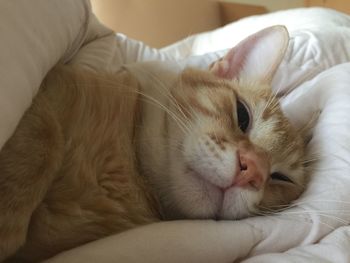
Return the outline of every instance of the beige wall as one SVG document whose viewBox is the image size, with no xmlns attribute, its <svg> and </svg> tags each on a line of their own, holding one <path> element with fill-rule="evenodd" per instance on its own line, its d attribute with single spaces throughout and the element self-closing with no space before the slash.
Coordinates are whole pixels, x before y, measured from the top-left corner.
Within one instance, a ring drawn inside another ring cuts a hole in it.
<svg viewBox="0 0 350 263">
<path fill-rule="evenodd" d="M 258 5 L 265 6 L 270 12 L 285 9 L 303 7 L 305 1 L 303 0 L 226 0 L 224 1 L 231 2 Z"/>
<path fill-rule="evenodd" d="M 225 22 L 220 16 L 219 1 L 265 6 L 268 11 L 273 11 L 290 8 L 300 7 L 304 5 L 304 0 L 91 0 L 94 12 L 102 22 L 117 32 L 123 33 L 132 38 L 143 41 L 149 45 L 155 47 L 161 47 L 172 43 L 195 33 L 211 30 L 222 25 L 222 21 Z M 231 15 L 229 21 L 233 21 L 245 16 L 256 14 L 250 10 L 242 10 L 232 5 L 230 10 L 233 10 L 234 16 Z"/>
<path fill-rule="evenodd" d="M 334 9 L 345 13 L 350 14 L 350 3 L 349 1 L 341 0 L 307 0 L 305 1 L 307 6 L 321 6 Z"/>
<path fill-rule="evenodd" d="M 195 33 L 213 29 L 221 25 L 219 6 L 215 0 L 92 0 L 93 10 L 102 22 L 117 32 L 125 33 L 130 37 L 140 40 L 154 47 L 160 47 L 174 42 Z"/>
<path fill-rule="evenodd" d="M 224 0 L 222 1 L 229 2 L 242 3 L 246 4 L 261 5 L 266 7 L 270 12 L 284 9 L 295 8 L 306 6 L 321 6 L 334 9 L 345 13 L 350 14 L 350 1 L 346 0 Z"/>
</svg>

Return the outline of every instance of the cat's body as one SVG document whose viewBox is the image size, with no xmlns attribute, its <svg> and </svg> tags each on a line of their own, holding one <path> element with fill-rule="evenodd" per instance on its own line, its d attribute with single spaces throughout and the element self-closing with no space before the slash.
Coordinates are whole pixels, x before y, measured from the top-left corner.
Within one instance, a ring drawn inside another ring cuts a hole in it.
<svg viewBox="0 0 350 263">
<path fill-rule="evenodd" d="M 268 84 L 286 48 L 286 30 L 276 27 L 256 34 L 215 64 L 210 71 L 187 69 L 181 73 L 176 84 L 171 87 L 156 87 L 152 90 L 143 90 L 127 71 L 121 71 L 115 74 L 101 74 L 70 67 L 58 69 L 49 74 L 32 105 L 23 118 L 16 131 L 0 152 L 0 194 L 5 197 L 0 202 L 0 261 L 15 252 L 12 262 L 34 262 L 78 245 L 137 226 L 164 219 L 190 218 L 207 219 L 239 219 L 287 204 L 302 193 L 305 182 L 303 166 L 304 148 L 302 139 L 281 112 L 278 101 L 273 95 Z M 263 50 L 270 60 L 262 67 L 250 69 L 254 55 L 252 48 L 257 41 L 263 42 L 262 47 L 270 47 L 264 42 L 273 41 L 272 49 Z M 273 49 L 281 52 L 273 56 Z"/>
<path fill-rule="evenodd" d="M 147 190 L 143 178 L 139 176 L 135 165 L 134 136 L 134 128 L 137 115 L 138 84 L 126 73 L 112 74 L 99 74 L 74 68 L 63 67 L 51 73 L 41 88 L 31 107 L 24 116 L 15 133 L 0 152 L 0 187 L 2 195 L 1 211 L 7 211 L 9 219 L 1 224 L 1 228 L 8 231 L 6 239 L 14 238 L 24 244 L 12 262 L 36 261 L 53 255 L 63 250 L 130 228 L 159 220 L 157 204 Z M 15 184 L 12 180 L 19 180 L 21 185 Z"/>
</svg>

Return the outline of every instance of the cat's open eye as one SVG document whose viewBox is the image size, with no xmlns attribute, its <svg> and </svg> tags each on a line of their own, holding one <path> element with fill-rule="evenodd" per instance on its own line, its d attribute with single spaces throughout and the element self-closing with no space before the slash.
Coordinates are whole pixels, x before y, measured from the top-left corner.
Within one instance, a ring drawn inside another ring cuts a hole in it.
<svg viewBox="0 0 350 263">
<path fill-rule="evenodd" d="M 247 107 L 244 103 L 239 100 L 237 100 L 237 110 L 236 108 L 237 114 L 237 118 L 239 127 L 241 130 L 241 131 L 245 133 L 247 130 L 250 124 L 250 115 Z"/>
<path fill-rule="evenodd" d="M 287 176 L 279 172 L 275 172 L 270 175 L 270 176 L 272 180 L 276 181 L 280 181 L 284 182 L 293 183 L 293 181 Z"/>
</svg>

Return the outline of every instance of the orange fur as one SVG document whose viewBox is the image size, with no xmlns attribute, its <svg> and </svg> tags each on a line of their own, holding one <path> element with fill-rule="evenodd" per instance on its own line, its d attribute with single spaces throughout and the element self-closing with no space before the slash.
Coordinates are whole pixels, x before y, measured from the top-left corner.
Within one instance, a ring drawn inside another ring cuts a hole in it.
<svg viewBox="0 0 350 263">
<path fill-rule="evenodd" d="M 96 239 L 140 225 L 159 220 L 158 205 L 145 186 L 144 178 L 139 176 L 135 166 L 134 141 L 134 123 L 137 118 L 137 83 L 127 73 L 120 73 L 116 75 L 100 74 L 73 68 L 60 68 L 49 74 L 30 108 L 25 114 L 12 138 L 7 142 L 0 154 L 0 191 L 2 198 L 0 202 L 1 215 L 0 220 L 0 261 L 19 249 L 9 262 L 36 262 L 62 251 Z"/>
</svg>

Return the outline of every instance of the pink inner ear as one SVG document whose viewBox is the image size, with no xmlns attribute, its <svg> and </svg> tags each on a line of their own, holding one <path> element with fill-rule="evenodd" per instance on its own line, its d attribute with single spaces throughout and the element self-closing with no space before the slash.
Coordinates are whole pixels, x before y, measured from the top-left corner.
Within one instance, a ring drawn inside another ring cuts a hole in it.
<svg viewBox="0 0 350 263">
<path fill-rule="evenodd" d="M 233 48 L 222 58 L 214 63 L 210 69 L 216 76 L 223 78 L 229 79 L 233 79 L 238 78 L 239 74 L 243 69 L 246 58 L 251 50 L 253 49 L 259 38 L 255 35 L 252 35 L 241 42 Z"/>
</svg>

